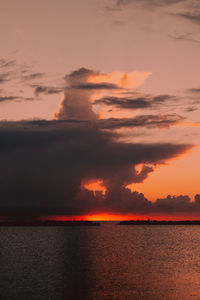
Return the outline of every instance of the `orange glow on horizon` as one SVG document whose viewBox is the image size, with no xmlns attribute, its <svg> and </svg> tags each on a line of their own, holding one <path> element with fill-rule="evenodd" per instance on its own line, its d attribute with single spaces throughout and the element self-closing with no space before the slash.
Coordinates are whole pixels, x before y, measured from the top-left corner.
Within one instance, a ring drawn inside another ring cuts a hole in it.
<svg viewBox="0 0 200 300">
<path fill-rule="evenodd" d="M 139 220 L 149 220 L 147 219 L 156 220 L 200 220 L 200 214 L 184 215 L 185 214 L 163 215 L 153 214 L 149 215 L 125 214 L 103 213 L 93 213 L 95 214 L 90 214 L 75 216 L 58 216 L 44 217 L 40 219 L 42 220 L 46 220 L 65 221 L 69 221 L 73 220 L 78 221 L 87 221 L 85 220 L 92 221 L 118 221 Z"/>
</svg>

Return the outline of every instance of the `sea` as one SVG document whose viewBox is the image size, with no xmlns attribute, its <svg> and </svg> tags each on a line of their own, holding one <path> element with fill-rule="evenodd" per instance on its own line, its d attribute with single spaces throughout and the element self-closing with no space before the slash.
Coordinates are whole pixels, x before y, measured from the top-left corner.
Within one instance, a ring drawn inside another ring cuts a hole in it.
<svg viewBox="0 0 200 300">
<path fill-rule="evenodd" d="M 63 299 L 98 300 L 132 300 L 136 299 L 157 300 L 169 300 L 200 299 L 200 226 L 163 225 L 157 226 L 144 225 L 130 226 L 126 225 L 120 226 L 113 222 L 102 222 L 100 226 L 64 227 L 0 227 L 0 299 L 5 300 L 37 300 L 59 300 Z"/>
</svg>

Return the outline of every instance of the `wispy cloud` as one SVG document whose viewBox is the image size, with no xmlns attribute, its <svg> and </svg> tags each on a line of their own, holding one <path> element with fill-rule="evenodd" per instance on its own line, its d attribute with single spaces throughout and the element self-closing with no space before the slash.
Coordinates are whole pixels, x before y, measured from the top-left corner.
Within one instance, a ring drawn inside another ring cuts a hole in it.
<svg viewBox="0 0 200 300">
<path fill-rule="evenodd" d="M 22 80 L 27 81 L 31 81 L 37 79 L 39 79 L 45 76 L 45 73 L 39 72 L 35 73 L 33 73 L 22 76 Z"/>
<path fill-rule="evenodd" d="M 19 97 L 11 96 L 3 96 L 5 97 L 0 96 L 0 102 L 11 101 L 19 99 Z"/>
<path fill-rule="evenodd" d="M 2 84 L 8 81 L 9 81 L 9 73 L 7 72 L 5 73 L 0 73 L 0 84 Z"/>
<path fill-rule="evenodd" d="M 157 114 L 159 115 L 140 115 L 133 118 L 122 118 L 118 119 L 116 118 L 102 119 L 97 122 L 97 123 L 100 127 L 101 128 L 110 129 L 114 129 L 126 127 L 136 127 L 157 128 L 168 128 L 171 126 L 179 124 L 181 121 L 185 120 L 185 118 L 181 116 L 175 114 L 167 115 Z"/>
<path fill-rule="evenodd" d="M 13 67 L 15 65 L 16 61 L 14 60 L 10 60 L 3 58 L 1 58 L 0 61 L 0 68 L 6 68 Z"/>
<path fill-rule="evenodd" d="M 179 14 L 177 15 L 183 18 L 198 24 L 200 24 L 200 3 L 199 5 L 199 13 L 197 10 L 196 14 L 191 14 L 189 13 L 190 12 L 186 13 Z"/>
<path fill-rule="evenodd" d="M 147 0 L 115 0 L 111 5 L 106 7 L 106 10 L 111 13 L 114 20 L 118 25 L 123 24 L 128 22 L 130 23 L 132 19 L 139 24 L 141 19 L 144 19 L 144 13 L 147 18 L 152 20 L 151 24 L 154 24 L 151 29 L 151 25 L 148 25 L 148 29 L 153 32 L 163 30 L 168 36 L 176 41 L 183 41 L 190 42 L 194 43 L 198 45 L 200 42 L 200 35 L 196 25 L 200 25 L 200 2 L 195 0 L 155 0 L 151 1 Z M 169 19 L 169 25 L 166 29 L 165 22 L 161 27 L 162 21 L 163 16 L 165 21 L 167 18 L 176 18 L 177 21 L 181 21 L 180 25 L 184 22 L 188 22 L 188 31 L 185 27 L 187 26 L 181 26 L 180 33 L 173 33 L 174 29 L 171 25 L 173 23 L 171 19 Z M 144 28 L 144 23 L 143 21 L 141 28 Z M 158 22 L 154 21 L 157 19 L 161 21 Z"/>
<path fill-rule="evenodd" d="M 36 85 L 32 85 L 30 86 L 34 88 L 34 93 L 37 97 L 38 96 L 41 94 L 46 94 L 44 95 L 53 94 L 58 94 L 64 91 L 64 87 L 60 87 L 48 86 Z"/>
<path fill-rule="evenodd" d="M 123 7 L 123 6 L 132 5 L 144 6 L 148 8 L 157 7 L 171 6 L 172 5 L 185 2 L 185 0 L 151 0 L 153 1 L 145 0 L 116 0 L 116 6 Z"/>
<path fill-rule="evenodd" d="M 135 96 L 134 98 L 126 97 L 105 97 L 94 101 L 94 104 L 103 104 L 109 106 L 111 106 L 123 109 L 141 109 L 157 107 L 157 106 L 162 105 L 169 101 L 173 101 L 177 100 L 177 97 L 170 95 L 160 95 L 154 96 L 146 95 L 142 95 L 140 96 Z"/>
</svg>

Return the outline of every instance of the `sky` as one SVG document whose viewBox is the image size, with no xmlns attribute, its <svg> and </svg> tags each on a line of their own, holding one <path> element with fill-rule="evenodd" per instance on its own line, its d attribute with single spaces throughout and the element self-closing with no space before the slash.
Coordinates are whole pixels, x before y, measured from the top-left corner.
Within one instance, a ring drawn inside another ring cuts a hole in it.
<svg viewBox="0 0 200 300">
<path fill-rule="evenodd" d="M 0 187 L 0 198 L 1 218 L 12 219 L 64 218 L 111 219 L 150 218 L 159 219 L 200 219 L 200 209 L 199 170 L 200 166 L 200 122 L 199 118 L 200 98 L 200 61 L 199 57 L 200 43 L 200 4 L 198 0 L 67 0 L 6 1 L 0 0 L 0 32 L 1 38 L 0 61 L 0 157 L 1 164 Z"/>
</svg>

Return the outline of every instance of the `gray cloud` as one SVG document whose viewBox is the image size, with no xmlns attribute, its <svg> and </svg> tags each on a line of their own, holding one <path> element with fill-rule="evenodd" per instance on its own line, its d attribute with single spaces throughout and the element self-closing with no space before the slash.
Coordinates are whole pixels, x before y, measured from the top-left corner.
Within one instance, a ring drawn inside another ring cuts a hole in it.
<svg viewBox="0 0 200 300">
<path fill-rule="evenodd" d="M 199 109 L 197 108 L 199 107 L 190 106 L 192 107 L 188 107 L 184 110 L 187 112 L 193 112 Z"/>
<path fill-rule="evenodd" d="M 116 5 L 121 7 L 124 6 L 132 4 L 134 4 L 149 7 L 158 7 L 167 6 L 180 3 L 183 2 L 185 2 L 185 0 L 116 0 Z"/>
<path fill-rule="evenodd" d="M 128 211 L 131 206 L 127 201 L 134 196 L 124 186 L 133 182 L 142 182 L 153 169 L 153 165 L 160 164 L 188 150 L 192 146 L 173 144 L 145 144 L 123 143 L 118 141 L 116 134 L 102 131 L 86 122 L 80 121 L 75 122 L 69 121 L 36 121 L 25 122 L 0 122 L 0 162 L 1 166 L 0 183 L 0 215 L 12 218 L 27 218 L 52 215 L 69 215 L 86 213 L 90 211 L 100 210 L 99 201 L 94 201 L 94 196 L 86 190 L 82 192 L 81 185 L 82 179 L 102 179 L 107 189 L 106 201 L 102 208 L 120 212 Z M 138 172 L 135 165 L 144 163 L 142 171 Z M 137 201 L 135 209 L 140 206 L 145 211 L 144 203 Z M 118 198 L 111 197 L 109 196 L 118 194 Z"/>
<path fill-rule="evenodd" d="M 0 104 L 1 102 L 5 102 L 20 101 L 31 101 L 35 100 L 34 98 L 30 97 L 14 96 L 0 96 Z"/>
<path fill-rule="evenodd" d="M 105 83 L 93 84 L 95 83 L 84 83 L 80 84 L 77 84 L 70 87 L 71 89 L 82 90 L 111 90 L 120 89 L 117 85 L 113 84 Z M 67 88 L 61 87 L 48 86 L 38 85 L 32 85 L 30 86 L 34 88 L 34 94 L 37 96 L 41 94 L 57 94 L 62 92 Z"/>
<path fill-rule="evenodd" d="M 72 88 L 80 90 L 111 90 L 120 89 L 120 87 L 118 85 L 104 82 L 102 83 L 85 83 L 74 85 L 73 84 Z"/>
<path fill-rule="evenodd" d="M 198 24 L 200 23 L 200 11 L 198 12 L 197 10 L 196 14 L 191 14 L 188 12 L 189 13 L 179 14 L 177 15 L 183 18 Z M 200 10 L 200 6 L 199 4 L 199 8 Z"/>
<path fill-rule="evenodd" d="M 195 43 L 195 44 L 199 44 L 200 42 L 200 40 L 194 38 L 193 35 L 194 37 L 194 32 L 189 32 L 191 33 L 180 34 L 174 33 L 176 34 L 167 35 L 171 38 L 178 41 L 187 41 Z"/>
<path fill-rule="evenodd" d="M 19 97 L 11 96 L 0 96 L 0 102 L 11 101 L 19 99 Z"/>
<path fill-rule="evenodd" d="M 44 77 L 45 75 L 45 73 L 39 72 L 35 73 L 33 73 L 22 76 L 22 80 L 27 81 L 29 81 Z"/>
<path fill-rule="evenodd" d="M 200 209 L 200 195 L 197 194 L 193 202 L 191 202 L 189 196 L 185 195 L 181 195 L 177 196 L 168 195 L 166 198 L 158 199 L 153 203 L 146 198 L 143 194 L 136 192 L 132 192 L 124 188 L 116 190 L 109 195 L 109 199 L 107 201 L 105 200 L 106 205 L 106 209 L 110 208 L 110 212 L 117 213 L 121 213 L 128 214 L 126 213 L 138 214 L 146 216 L 153 215 L 163 216 L 164 219 L 166 216 L 181 217 L 184 219 L 190 217 L 197 216 L 199 219 Z M 111 200 L 115 197 L 115 202 Z M 108 194 L 105 198 L 107 199 Z"/>
<path fill-rule="evenodd" d="M 96 75 L 100 73 L 95 71 L 82 67 L 77 70 L 73 71 L 69 74 L 68 73 L 65 77 L 65 80 L 68 81 L 70 77 L 71 78 L 74 79 L 76 78 L 79 82 L 82 78 L 82 80 L 86 80 L 84 79 L 89 77 L 88 76 L 92 75 Z"/>
<path fill-rule="evenodd" d="M 175 125 L 184 120 L 185 118 L 176 114 L 169 114 L 165 115 L 160 114 L 156 115 L 140 115 L 133 118 L 124 118 L 116 119 L 118 118 L 101 119 L 96 122 L 100 128 L 109 129 L 115 129 L 125 127 L 137 127 L 158 128 L 167 128 L 171 126 Z"/>
<path fill-rule="evenodd" d="M 30 86 L 34 88 L 34 94 L 37 96 L 41 94 L 47 94 L 45 95 L 52 94 L 57 94 L 62 92 L 63 90 L 63 88 L 59 87 L 44 86 L 40 85 L 32 85 Z"/>
<path fill-rule="evenodd" d="M 105 97 L 94 101 L 94 104 L 104 104 L 110 106 L 114 106 L 118 108 L 127 109 L 141 109 L 157 107 L 159 105 L 165 104 L 168 100 L 169 101 L 177 100 L 177 97 L 169 95 L 161 95 L 155 96 L 143 95 L 145 96 L 131 98 L 129 97 Z"/>
</svg>

